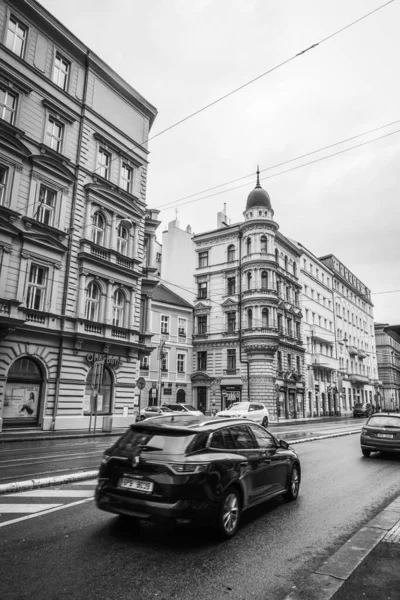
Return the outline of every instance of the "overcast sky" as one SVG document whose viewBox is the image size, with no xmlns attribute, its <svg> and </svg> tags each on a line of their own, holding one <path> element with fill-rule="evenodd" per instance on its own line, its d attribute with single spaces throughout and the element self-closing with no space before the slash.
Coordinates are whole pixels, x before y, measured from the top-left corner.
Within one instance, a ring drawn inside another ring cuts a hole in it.
<svg viewBox="0 0 400 600">
<path fill-rule="evenodd" d="M 180 228 L 190 225 L 195 234 L 217 228 L 216 214 L 226 204 L 231 223 L 241 221 L 248 194 L 254 186 L 257 163 L 262 170 L 400 119 L 399 37 L 400 0 L 396 0 L 385 8 L 184 123 L 149 142 L 150 156 L 147 195 L 148 206 L 155 208 L 209 188 L 251 174 L 248 178 L 215 191 L 244 186 L 215 196 L 187 203 L 177 209 Z M 381 0 L 184 0 L 42 0 L 42 4 L 159 110 L 151 134 L 155 134 L 303 50 L 386 2 Z M 299 241 L 318 256 L 333 253 L 372 290 L 376 321 L 400 323 L 400 293 L 376 293 L 400 289 L 400 188 L 399 183 L 400 133 L 283 174 L 279 172 L 400 129 L 400 122 L 372 134 L 261 174 L 262 186 L 269 192 L 277 221 L 283 234 Z M 175 216 L 175 208 L 162 209 L 159 234 Z"/>
</svg>

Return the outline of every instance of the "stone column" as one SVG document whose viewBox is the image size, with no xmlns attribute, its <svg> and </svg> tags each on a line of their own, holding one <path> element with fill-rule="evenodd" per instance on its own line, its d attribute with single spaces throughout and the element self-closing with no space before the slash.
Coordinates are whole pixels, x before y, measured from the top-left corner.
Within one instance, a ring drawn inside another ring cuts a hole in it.
<svg viewBox="0 0 400 600">
<path fill-rule="evenodd" d="M 109 248 L 113 250 L 116 250 L 116 246 L 117 228 L 116 217 L 115 213 L 113 213 L 111 221 L 111 228 L 109 244 Z"/>
<path fill-rule="evenodd" d="M 85 288 L 86 278 L 87 272 L 81 272 L 79 276 L 78 297 L 77 316 L 83 318 L 85 315 L 85 300 L 86 292 Z"/>
<path fill-rule="evenodd" d="M 86 239 L 91 239 L 91 232 L 92 220 L 91 216 L 92 208 L 92 201 L 88 199 L 86 205 L 86 210 L 84 227 L 83 238 Z"/>
<path fill-rule="evenodd" d="M 106 300 L 105 305 L 104 322 L 107 324 L 112 324 L 112 288 L 114 284 L 114 280 L 109 280 L 107 284 Z"/>
<path fill-rule="evenodd" d="M 131 288 L 130 292 L 129 305 L 129 313 L 128 328 L 130 329 L 134 329 L 135 309 L 135 299 L 136 301 L 135 294 L 135 288 Z"/>
</svg>

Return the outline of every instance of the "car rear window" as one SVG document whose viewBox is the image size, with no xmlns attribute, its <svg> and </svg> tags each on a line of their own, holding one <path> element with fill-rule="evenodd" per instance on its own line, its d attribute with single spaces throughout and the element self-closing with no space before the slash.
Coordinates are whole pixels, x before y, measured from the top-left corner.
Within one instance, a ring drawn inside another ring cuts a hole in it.
<svg viewBox="0 0 400 600">
<path fill-rule="evenodd" d="M 114 449 L 126 453 L 140 449 L 141 452 L 161 452 L 171 454 L 183 454 L 190 451 L 190 447 L 195 445 L 196 433 L 181 431 L 171 431 L 165 430 L 161 431 L 157 428 L 144 428 L 136 427 L 127 431 L 115 444 Z"/>
<path fill-rule="evenodd" d="M 400 417 L 384 415 L 374 415 L 368 420 L 367 425 L 371 426 L 380 427 L 400 427 Z"/>
</svg>

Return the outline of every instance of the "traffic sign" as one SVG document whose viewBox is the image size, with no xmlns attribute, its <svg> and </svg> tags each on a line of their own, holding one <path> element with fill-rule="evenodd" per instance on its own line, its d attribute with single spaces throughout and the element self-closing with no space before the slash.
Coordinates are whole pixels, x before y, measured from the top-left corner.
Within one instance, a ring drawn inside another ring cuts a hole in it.
<svg viewBox="0 0 400 600">
<path fill-rule="evenodd" d="M 137 386 L 140 390 L 144 389 L 145 385 L 146 385 L 146 381 L 144 377 L 139 377 L 136 382 Z"/>
</svg>

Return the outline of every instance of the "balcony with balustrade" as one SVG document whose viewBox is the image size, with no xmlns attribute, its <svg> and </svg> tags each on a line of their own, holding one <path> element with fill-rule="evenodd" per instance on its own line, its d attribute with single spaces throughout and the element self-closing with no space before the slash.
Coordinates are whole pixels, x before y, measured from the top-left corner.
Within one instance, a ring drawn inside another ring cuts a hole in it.
<svg viewBox="0 0 400 600">
<path fill-rule="evenodd" d="M 81 335 L 84 334 L 101 338 L 105 338 L 112 340 L 128 343 L 145 343 L 140 341 L 139 337 L 137 332 L 129 329 L 92 321 L 84 319 L 79 319 L 76 323 L 76 333 Z"/>
<path fill-rule="evenodd" d="M 357 356 L 358 354 L 358 348 L 356 346 L 352 345 L 348 345 L 347 348 L 348 352 L 350 356 Z"/>
<path fill-rule="evenodd" d="M 121 254 L 114 250 L 100 246 L 89 240 L 83 239 L 80 243 L 80 251 L 77 258 L 81 260 L 85 259 L 90 262 L 94 262 L 103 266 L 108 266 L 116 270 L 120 270 L 126 273 L 127 271 L 135 275 L 139 275 L 138 270 L 142 261 L 135 257 L 129 257 Z"/>
<path fill-rule="evenodd" d="M 339 370 L 339 360 L 321 353 L 315 353 L 317 354 L 312 354 L 311 359 L 311 363 L 314 368 L 321 368 L 333 371 Z"/>
<path fill-rule="evenodd" d="M 245 254 L 242 258 L 242 264 L 243 266 L 252 262 L 266 261 L 266 263 L 272 263 L 268 266 L 275 268 L 276 264 L 275 254 L 272 254 L 267 252 L 263 252 L 253 252 L 249 254 Z"/>
</svg>

